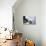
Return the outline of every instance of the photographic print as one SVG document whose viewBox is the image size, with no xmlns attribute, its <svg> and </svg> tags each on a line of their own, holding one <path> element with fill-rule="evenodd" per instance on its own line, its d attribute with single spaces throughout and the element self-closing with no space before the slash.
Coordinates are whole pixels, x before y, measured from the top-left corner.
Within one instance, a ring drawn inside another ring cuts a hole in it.
<svg viewBox="0 0 46 46">
<path fill-rule="evenodd" d="M 23 16 L 23 24 L 36 24 L 36 16 Z"/>
</svg>

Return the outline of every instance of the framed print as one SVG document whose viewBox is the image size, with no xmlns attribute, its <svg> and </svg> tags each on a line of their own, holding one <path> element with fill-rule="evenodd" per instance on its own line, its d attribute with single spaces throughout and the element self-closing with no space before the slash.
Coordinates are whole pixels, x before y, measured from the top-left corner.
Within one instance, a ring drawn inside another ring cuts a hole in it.
<svg viewBox="0 0 46 46">
<path fill-rule="evenodd" d="M 32 25 L 36 24 L 36 16 L 23 16 L 23 24 L 34 24 Z"/>
</svg>

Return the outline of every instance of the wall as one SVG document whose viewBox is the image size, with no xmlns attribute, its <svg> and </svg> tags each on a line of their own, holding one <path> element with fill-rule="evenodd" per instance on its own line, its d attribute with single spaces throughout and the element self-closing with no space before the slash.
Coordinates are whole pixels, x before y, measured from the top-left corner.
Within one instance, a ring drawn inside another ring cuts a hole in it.
<svg viewBox="0 0 46 46">
<path fill-rule="evenodd" d="M 41 3 L 41 34 L 42 42 L 42 46 L 46 46 L 46 0 L 42 0 Z"/>
<path fill-rule="evenodd" d="M 24 37 L 30 39 L 34 40 L 36 44 L 36 46 L 41 46 L 41 21 L 40 23 L 41 19 L 40 21 L 41 17 L 40 19 L 41 15 L 41 0 L 23 0 L 16 8 L 16 6 L 15 4 L 13 8 L 15 9 L 13 9 L 14 13 L 15 21 L 15 28 L 19 31 L 17 32 L 22 32 Z M 36 25 L 27 25 L 23 24 L 23 16 L 36 16 Z"/>
</svg>

